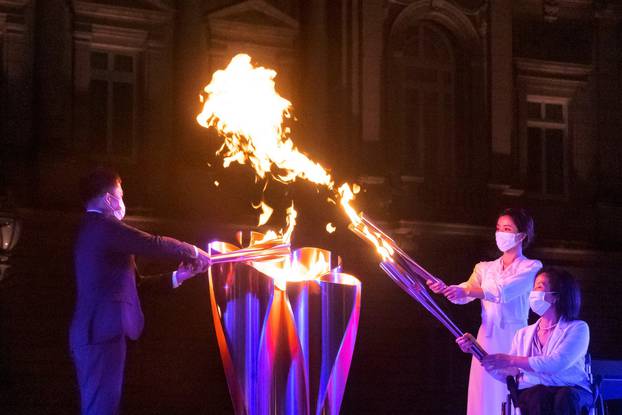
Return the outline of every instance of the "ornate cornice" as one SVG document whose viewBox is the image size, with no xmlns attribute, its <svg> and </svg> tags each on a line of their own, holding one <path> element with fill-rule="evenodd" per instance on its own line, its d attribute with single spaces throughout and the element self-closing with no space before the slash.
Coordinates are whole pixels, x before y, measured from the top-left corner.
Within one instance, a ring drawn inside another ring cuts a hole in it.
<svg viewBox="0 0 622 415">
<path fill-rule="evenodd" d="M 517 79 L 526 86 L 526 93 L 531 94 L 556 96 L 570 99 L 574 97 L 578 89 L 585 87 L 587 85 L 589 76 L 592 72 L 592 66 L 572 63 L 549 61 L 521 58 L 515 58 L 514 62 L 517 69 Z"/>
<path fill-rule="evenodd" d="M 557 78 L 573 79 L 578 80 L 583 80 L 591 74 L 593 67 L 589 65 L 565 62 L 548 61 L 525 58 L 515 58 L 514 61 L 519 74 L 547 76 Z"/>
<path fill-rule="evenodd" d="M 133 24 L 140 23 L 149 25 L 170 23 L 174 17 L 175 11 L 171 9 L 164 11 L 150 10 L 109 5 L 84 1 L 74 0 L 74 10 L 77 16 L 113 20 L 118 22 L 131 23 Z"/>
<path fill-rule="evenodd" d="M 0 34 L 9 33 L 22 33 L 26 31 L 25 16 L 26 11 L 25 9 L 29 4 L 31 0 L 0 0 Z"/>
<path fill-rule="evenodd" d="M 456 8 L 466 15 L 479 17 L 485 14 L 487 10 L 488 5 L 488 1 L 483 1 L 479 7 L 471 8 L 467 8 L 460 4 L 455 2 L 451 2 L 452 6 Z M 449 1 L 446 0 L 427 0 L 431 8 L 435 8 L 439 9 L 445 7 Z M 388 0 L 388 3 L 395 4 L 403 6 L 409 6 L 419 0 Z"/>
<path fill-rule="evenodd" d="M 32 0 L 0 0 L 0 10 L 6 7 L 9 8 L 20 8 L 24 7 L 29 4 Z"/>
<path fill-rule="evenodd" d="M 209 13 L 203 18 L 209 29 L 210 34 L 213 40 L 229 42 L 228 41 L 246 42 L 283 47 L 291 47 L 299 32 L 299 22 L 263 0 L 250 0 Z"/>
</svg>

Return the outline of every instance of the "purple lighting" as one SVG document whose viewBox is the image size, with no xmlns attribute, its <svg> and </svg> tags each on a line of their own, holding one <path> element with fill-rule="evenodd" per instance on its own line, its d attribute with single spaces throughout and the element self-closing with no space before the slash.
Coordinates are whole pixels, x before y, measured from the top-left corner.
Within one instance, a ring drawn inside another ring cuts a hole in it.
<svg viewBox="0 0 622 415">
<path fill-rule="evenodd" d="M 322 268 L 307 276 L 296 275 L 281 288 L 275 282 L 275 278 L 265 273 L 266 267 L 257 267 L 258 263 L 224 263 L 212 265 L 210 269 L 210 296 L 217 338 L 235 414 L 338 414 L 342 401 L 355 343 L 360 310 L 361 282 L 354 277 L 330 268 L 330 252 L 315 248 L 301 248 L 282 260 L 294 266 L 287 269 L 294 273 L 298 269 L 312 269 L 313 258 L 323 257 L 326 261 Z M 216 247 L 223 249 L 224 243 L 209 245 L 212 253 Z"/>
</svg>

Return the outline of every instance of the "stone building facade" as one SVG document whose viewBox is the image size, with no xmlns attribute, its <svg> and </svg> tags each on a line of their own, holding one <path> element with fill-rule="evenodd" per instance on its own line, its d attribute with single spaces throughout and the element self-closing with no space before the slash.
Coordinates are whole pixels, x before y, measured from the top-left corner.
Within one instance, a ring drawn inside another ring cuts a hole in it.
<svg viewBox="0 0 622 415">
<path fill-rule="evenodd" d="M 0 2 L 0 39 L 2 47 L 1 131 L 2 135 L 3 189 L 10 189 L 20 207 L 62 207 L 73 202 L 76 178 L 94 164 L 111 164 L 124 173 L 136 206 L 163 211 L 167 206 L 163 199 L 183 199 L 180 213 L 207 201 L 213 174 L 206 165 L 218 143 L 193 121 L 199 109 L 198 94 L 216 70 L 238 52 L 250 53 L 256 63 L 278 70 L 277 89 L 294 103 L 298 124 L 295 138 L 300 147 L 333 168 L 334 174 L 361 181 L 369 189 L 368 208 L 390 219 L 476 224 L 487 224 L 499 206 L 522 205 L 531 208 L 544 226 L 542 234 L 555 239 L 581 240 L 588 243 L 619 242 L 622 149 L 618 142 L 620 111 L 620 5 L 608 1 L 386 1 L 156 1 L 8 1 Z M 180 197 L 189 188 L 198 189 L 190 199 Z"/>
<path fill-rule="evenodd" d="M 294 104 L 297 123 L 293 128 L 296 145 L 331 170 L 337 180 L 356 180 L 367 190 L 358 198 L 361 207 L 380 222 L 417 258 L 451 283 L 463 280 L 475 261 L 496 256 L 492 234 L 496 212 L 507 206 L 526 206 L 535 216 L 538 238 L 529 255 L 576 272 L 584 286 L 586 318 L 592 329 L 593 355 L 619 359 L 620 321 L 615 308 L 615 293 L 622 290 L 618 268 L 622 261 L 622 4 L 605 0 L 114 0 L 0 0 L 0 209 L 15 209 L 24 220 L 24 235 L 15 252 L 15 278 L 1 294 L 1 333 L 14 335 L 0 346 L 11 379 L 29 379 L 29 365 L 39 364 L 39 378 L 51 385 L 55 369 L 42 357 L 61 353 L 64 346 L 30 340 L 41 335 L 41 324 L 29 316 L 40 300 L 30 291 L 39 286 L 41 296 L 54 292 L 60 314 L 44 324 L 62 332 L 71 311 L 71 236 L 80 210 L 76 192 L 78 178 L 97 164 L 113 166 L 122 174 L 131 219 L 150 229 L 196 237 L 197 223 L 247 223 L 249 201 L 258 195 L 251 178 L 239 179 L 245 169 L 222 171 L 218 137 L 197 125 L 198 95 L 215 70 L 222 68 L 235 53 L 248 52 L 256 64 L 277 69 L 277 90 Z M 389 282 L 384 288 L 374 273 L 368 282 L 361 323 L 360 353 L 413 377 L 438 372 L 433 359 L 424 362 L 378 339 L 375 330 L 384 315 L 393 322 L 382 336 L 388 338 L 423 323 L 414 317 L 399 320 L 384 303 L 394 295 L 402 308 L 411 304 Z M 449 383 L 440 375 L 415 385 L 423 396 L 409 396 L 389 407 L 379 399 L 365 400 L 369 372 L 353 360 L 353 382 L 344 402 L 347 414 L 376 409 L 407 413 L 410 403 L 420 403 L 428 413 L 457 413 L 454 401 L 431 410 L 422 394 L 465 392 L 466 366 L 458 353 L 440 366 L 455 374 Z M 451 353 L 454 344 L 439 346 L 437 337 L 402 341 L 424 353 Z M 140 374 L 149 370 L 129 367 L 131 413 L 140 413 Z M 197 396 L 170 399 L 169 404 L 201 411 L 201 390 L 191 385 Z M 45 273 L 36 264 L 48 241 L 58 262 Z M 43 402 L 63 401 L 60 408 L 76 408 L 73 395 L 62 392 L 44 395 Z M 161 354 L 170 353 L 176 340 L 144 340 Z M 411 390 L 406 374 L 398 385 L 387 376 L 387 386 L 403 392 Z M 60 384 L 72 382 L 71 368 L 65 355 Z M 466 324 L 476 324 L 478 310 L 474 306 L 465 314 Z M 358 270 L 364 274 L 375 261 L 363 257 Z M 26 399 L 31 392 L 19 385 L 12 395 Z M 217 357 L 211 356 L 210 369 L 219 370 Z M 217 391 L 227 397 L 222 376 Z M 388 359 L 388 354 L 404 359 L 398 365 Z M 25 356 L 24 345 L 41 359 Z M 341 236 L 341 245 L 350 248 L 350 239 Z M 51 283 L 49 272 L 65 285 Z M 155 323 L 170 330 L 175 323 Z M 69 210 L 77 214 L 68 217 L 58 212 Z M 195 292 L 190 303 L 202 303 Z M 186 341 L 207 341 L 199 335 Z M 182 374 L 170 367 L 173 378 Z M 154 406 L 143 413 L 158 413 Z"/>
</svg>

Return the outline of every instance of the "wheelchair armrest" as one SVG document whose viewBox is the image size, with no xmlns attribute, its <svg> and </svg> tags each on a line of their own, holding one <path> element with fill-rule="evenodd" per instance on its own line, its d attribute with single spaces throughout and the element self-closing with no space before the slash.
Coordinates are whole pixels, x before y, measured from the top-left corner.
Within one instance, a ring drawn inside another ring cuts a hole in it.
<svg viewBox="0 0 622 415">
<path fill-rule="evenodd" d="M 518 385 L 516 380 L 515 377 L 511 376 L 507 376 L 506 379 L 506 383 L 507 387 L 512 403 L 514 407 L 518 407 Z"/>
<path fill-rule="evenodd" d="M 593 398 L 592 407 L 595 407 L 598 400 L 599 400 L 600 396 L 600 384 L 602 380 L 602 376 L 601 375 L 597 375 L 593 377 L 593 381 L 591 383 L 591 387 Z"/>
</svg>

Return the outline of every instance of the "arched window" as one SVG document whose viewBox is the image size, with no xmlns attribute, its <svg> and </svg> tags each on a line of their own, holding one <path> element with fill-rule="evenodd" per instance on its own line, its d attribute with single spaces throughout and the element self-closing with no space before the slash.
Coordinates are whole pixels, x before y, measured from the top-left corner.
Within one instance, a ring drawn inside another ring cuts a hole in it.
<svg viewBox="0 0 622 415">
<path fill-rule="evenodd" d="M 455 63 L 452 44 L 441 29 L 430 23 L 421 23 L 409 31 L 393 53 L 393 63 L 396 77 L 394 98 L 396 106 L 395 129 L 402 158 L 402 173 L 418 176 L 425 176 L 431 173 L 446 173 L 447 143 L 451 142 L 454 134 L 455 105 L 454 101 Z"/>
<path fill-rule="evenodd" d="M 469 158 L 472 154 L 471 110 L 468 103 L 472 101 L 469 88 L 471 67 L 469 58 L 452 36 L 444 27 L 432 21 L 418 20 L 390 41 L 390 57 L 388 74 L 391 87 L 387 102 L 389 127 L 392 135 L 392 154 L 400 155 L 394 159 L 400 161 L 399 169 L 402 175 L 414 176 L 433 181 L 470 176 Z"/>
</svg>

